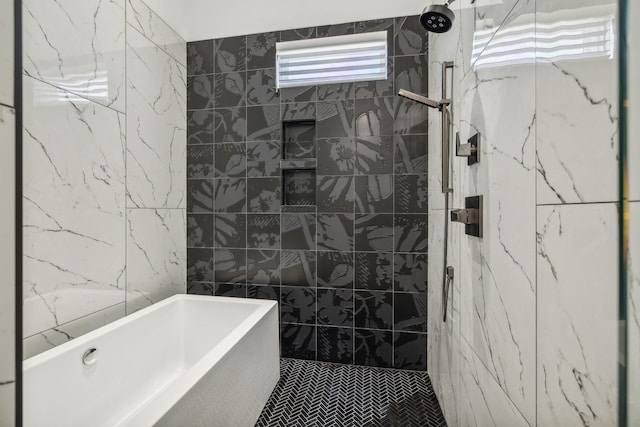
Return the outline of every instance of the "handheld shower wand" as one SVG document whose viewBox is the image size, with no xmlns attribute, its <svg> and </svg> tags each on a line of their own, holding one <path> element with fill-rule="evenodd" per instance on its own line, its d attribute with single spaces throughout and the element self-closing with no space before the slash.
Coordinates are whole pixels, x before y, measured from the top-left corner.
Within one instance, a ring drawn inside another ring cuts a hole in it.
<svg viewBox="0 0 640 427">
<path fill-rule="evenodd" d="M 452 191 L 449 185 L 450 167 L 450 141 L 451 113 L 449 107 L 451 104 L 451 99 L 446 98 L 447 78 L 447 69 L 453 70 L 454 64 L 450 60 L 442 64 L 442 99 L 438 101 L 401 89 L 399 91 L 399 96 L 407 98 L 426 106 L 439 110 L 442 114 L 442 138 L 441 142 L 442 146 L 442 192 L 445 196 L 445 206 L 444 243 L 442 296 L 443 322 L 447 321 L 447 310 L 450 286 L 454 277 L 454 268 L 448 265 L 448 255 L 449 195 Z M 446 4 L 450 4 L 453 0 Z"/>
</svg>

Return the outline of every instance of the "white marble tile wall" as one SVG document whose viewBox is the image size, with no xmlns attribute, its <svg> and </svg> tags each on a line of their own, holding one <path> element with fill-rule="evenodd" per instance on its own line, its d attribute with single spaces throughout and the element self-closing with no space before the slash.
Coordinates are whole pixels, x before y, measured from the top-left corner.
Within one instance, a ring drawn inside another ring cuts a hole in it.
<svg viewBox="0 0 640 427">
<path fill-rule="evenodd" d="M 93 330 L 119 319 L 125 316 L 125 303 L 123 302 L 96 312 L 56 327 L 31 336 L 24 339 L 23 344 L 23 356 L 25 359 L 31 357 L 92 331 Z"/>
<path fill-rule="evenodd" d="M 186 188 L 186 91 L 186 69 L 174 59 L 131 26 L 127 25 L 127 181 L 128 207 L 155 208 L 186 208 L 185 192 Z"/>
<path fill-rule="evenodd" d="M 538 426 L 575 425 L 614 426 L 617 420 L 617 288 L 617 208 L 615 204 L 580 204 L 561 206 L 542 206 L 538 208 L 537 238 L 538 242 L 537 268 L 538 278 L 537 330 L 538 352 Z"/>
<path fill-rule="evenodd" d="M 185 41 L 167 24 L 141 0 L 126 0 L 127 23 L 138 31 L 155 44 L 164 50 L 182 65 L 186 67 L 186 50 Z"/>
<path fill-rule="evenodd" d="M 129 209 L 127 217 L 128 226 L 127 247 L 127 313 L 131 313 L 175 294 L 185 293 L 186 263 L 186 215 L 184 209 Z"/>
<path fill-rule="evenodd" d="M 14 161 L 15 155 L 15 111 L 11 108 L 4 106 L 0 106 L 0 196 L 4 202 L 0 205 L 0 269 L 3 273 L 0 283 L 0 426 L 12 426 L 14 422 L 15 394 L 15 242 L 15 205 L 14 201 L 15 171 Z"/>
<path fill-rule="evenodd" d="M 186 251 L 184 215 L 186 132 L 186 85 L 184 64 L 174 58 L 186 57 L 186 43 L 178 38 L 167 38 L 173 32 L 147 8 L 141 21 L 149 24 L 144 29 L 154 43 L 127 24 L 126 0 L 74 2 L 66 0 L 48 3 L 25 0 L 24 5 L 25 22 L 24 71 L 25 130 L 24 135 L 24 318 L 25 356 L 31 356 L 94 329 L 146 305 L 131 295 L 142 295 L 154 302 L 178 292 L 186 292 Z M 139 248 L 150 257 L 147 269 L 132 252 L 127 267 L 126 248 Z M 127 207 L 158 214 L 145 220 L 144 213 Z M 176 208 L 170 211 L 151 210 L 146 208 Z M 136 2 L 136 10 L 141 10 L 143 3 Z M 142 174 L 148 181 L 140 185 Z"/>
<path fill-rule="evenodd" d="M 33 78 L 25 76 L 23 80 L 24 92 L 24 183 L 23 187 L 24 255 L 24 338 L 28 337 L 124 301 L 125 295 L 125 156 L 125 115 Z"/>
<path fill-rule="evenodd" d="M 465 340 L 462 337 L 460 351 L 460 386 L 458 423 L 453 425 L 469 427 L 526 427 L 530 425 L 511 401 Z"/>
<path fill-rule="evenodd" d="M 13 8 L 14 0 L 0 0 L 0 9 L 2 12 L 0 15 L 0 104 L 7 106 L 14 106 L 14 93 L 13 89 L 14 81 L 14 50 L 13 46 L 14 42 Z"/>
<path fill-rule="evenodd" d="M 429 95 L 438 99 L 441 91 L 440 68 L 442 61 L 456 59 L 453 95 L 454 134 L 459 131 L 462 143 L 477 130 L 482 136 L 482 158 L 480 164 L 468 167 L 464 158 L 452 159 L 452 208 L 461 208 L 465 196 L 484 195 L 484 238 L 465 237 L 460 224 L 450 224 L 449 246 L 455 249 L 448 262 L 456 269 L 455 290 L 458 328 L 442 327 L 439 289 L 442 273 L 443 197 L 441 193 L 440 113 L 431 111 L 429 134 L 430 229 L 429 281 L 438 285 L 430 286 L 429 315 L 428 367 L 439 401 L 450 399 L 450 390 L 458 391 L 454 411 L 448 401 L 442 406 L 449 425 L 583 425 L 566 408 L 571 405 L 557 392 L 558 382 L 541 391 L 540 374 L 542 363 L 540 327 L 551 319 L 571 321 L 578 330 L 593 378 L 575 377 L 572 382 L 594 380 L 602 395 L 588 391 L 582 396 L 570 396 L 598 409 L 598 419 L 588 425 L 615 425 L 616 386 L 615 375 L 616 342 L 614 321 L 618 308 L 609 301 L 616 298 L 616 271 L 615 249 L 600 260 L 599 281 L 585 273 L 583 286 L 600 296 L 608 292 L 602 310 L 612 317 L 599 323 L 592 335 L 587 310 L 582 306 L 572 306 L 568 295 L 547 303 L 536 288 L 552 286 L 547 278 L 541 280 L 538 230 L 542 205 L 616 200 L 617 147 L 616 72 L 616 57 L 558 58 L 554 64 L 548 62 L 537 38 L 545 28 L 576 19 L 588 21 L 598 13 L 606 17 L 616 12 L 611 0 L 544 2 L 528 0 L 471 4 L 464 0 L 453 5 L 457 17 L 451 32 L 430 36 L 430 68 Z M 615 215 L 602 225 L 607 242 L 585 232 L 590 228 L 579 215 L 571 219 L 576 227 L 585 227 L 584 241 L 569 238 L 550 241 L 551 248 L 560 248 L 556 260 L 566 271 L 589 271 L 589 260 L 572 257 L 587 243 L 609 249 L 616 241 Z M 569 344 L 548 333 L 543 347 L 549 364 L 552 360 L 582 369 L 565 346 Z M 553 199 L 541 184 L 541 154 L 549 165 L 562 197 Z M 563 82 L 546 74 L 556 72 L 568 62 L 579 79 Z M 516 58 L 509 51 L 509 38 L 514 35 L 528 42 L 529 50 L 520 46 Z M 577 284 L 568 274 L 556 281 L 557 287 L 570 289 Z M 586 146 L 574 159 L 563 152 L 570 144 Z M 575 301 L 598 301 L 576 287 L 573 291 Z M 552 423 L 546 418 L 551 411 L 548 402 L 554 402 L 558 413 Z M 451 364 L 459 374 L 457 382 L 447 376 Z M 550 311 L 541 322 L 541 309 Z M 560 333 L 567 330 L 561 326 L 552 332 Z M 611 34 L 603 32 L 604 45 Z M 558 375 L 567 387 L 569 379 Z M 554 139 L 565 146 L 554 147 Z M 604 335 L 604 347 L 597 345 Z M 575 177 L 574 182 L 559 177 Z"/>
<path fill-rule="evenodd" d="M 60 0 L 52 2 L 43 2 L 39 0 L 23 0 L 23 61 L 25 74 L 32 77 L 49 83 L 82 97 L 124 113 L 125 105 L 125 57 L 124 53 L 125 37 L 123 25 L 125 13 L 125 0 L 115 0 L 107 2 L 99 0 Z"/>
<path fill-rule="evenodd" d="M 612 51 L 596 54 L 585 48 L 583 53 L 569 56 L 563 56 L 547 48 L 540 42 L 538 59 L 536 63 L 537 82 L 536 95 L 538 128 L 537 141 L 537 182 L 538 204 L 578 203 L 615 201 L 618 197 L 617 188 L 618 155 L 617 62 L 615 33 L 616 0 L 581 1 L 571 0 L 562 0 L 551 2 L 539 1 L 536 16 L 538 28 L 563 26 L 582 27 L 587 34 L 590 21 L 601 22 L 602 46 Z M 550 60 L 542 55 L 554 55 Z"/>
</svg>

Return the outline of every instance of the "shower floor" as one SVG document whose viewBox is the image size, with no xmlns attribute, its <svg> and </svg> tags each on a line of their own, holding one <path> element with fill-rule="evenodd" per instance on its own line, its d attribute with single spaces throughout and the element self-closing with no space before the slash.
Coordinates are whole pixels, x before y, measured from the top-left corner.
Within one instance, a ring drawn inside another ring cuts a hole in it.
<svg viewBox="0 0 640 427">
<path fill-rule="evenodd" d="M 281 363 L 281 378 L 265 407 L 255 427 L 336 427 L 340 426 L 351 427 L 435 427 L 446 426 L 443 416 L 426 372 L 407 371 L 289 359 L 282 358 Z"/>
</svg>

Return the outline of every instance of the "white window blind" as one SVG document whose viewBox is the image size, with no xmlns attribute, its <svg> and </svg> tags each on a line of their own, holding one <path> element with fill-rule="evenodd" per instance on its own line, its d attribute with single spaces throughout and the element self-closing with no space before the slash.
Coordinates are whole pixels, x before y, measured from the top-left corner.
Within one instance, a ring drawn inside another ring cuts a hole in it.
<svg viewBox="0 0 640 427">
<path fill-rule="evenodd" d="M 385 80 L 387 76 L 387 31 L 378 32 L 276 43 L 276 76 L 278 88 L 356 81 Z"/>
</svg>

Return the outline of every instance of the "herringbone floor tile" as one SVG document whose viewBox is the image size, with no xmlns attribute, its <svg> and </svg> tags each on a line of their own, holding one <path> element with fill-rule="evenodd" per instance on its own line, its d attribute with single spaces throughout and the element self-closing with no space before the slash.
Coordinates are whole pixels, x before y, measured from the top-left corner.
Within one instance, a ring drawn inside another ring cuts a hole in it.
<svg viewBox="0 0 640 427">
<path fill-rule="evenodd" d="M 407 371 L 336 364 L 290 359 L 281 359 L 281 378 L 264 409 L 255 427 L 447 427 L 426 372 Z"/>
</svg>

